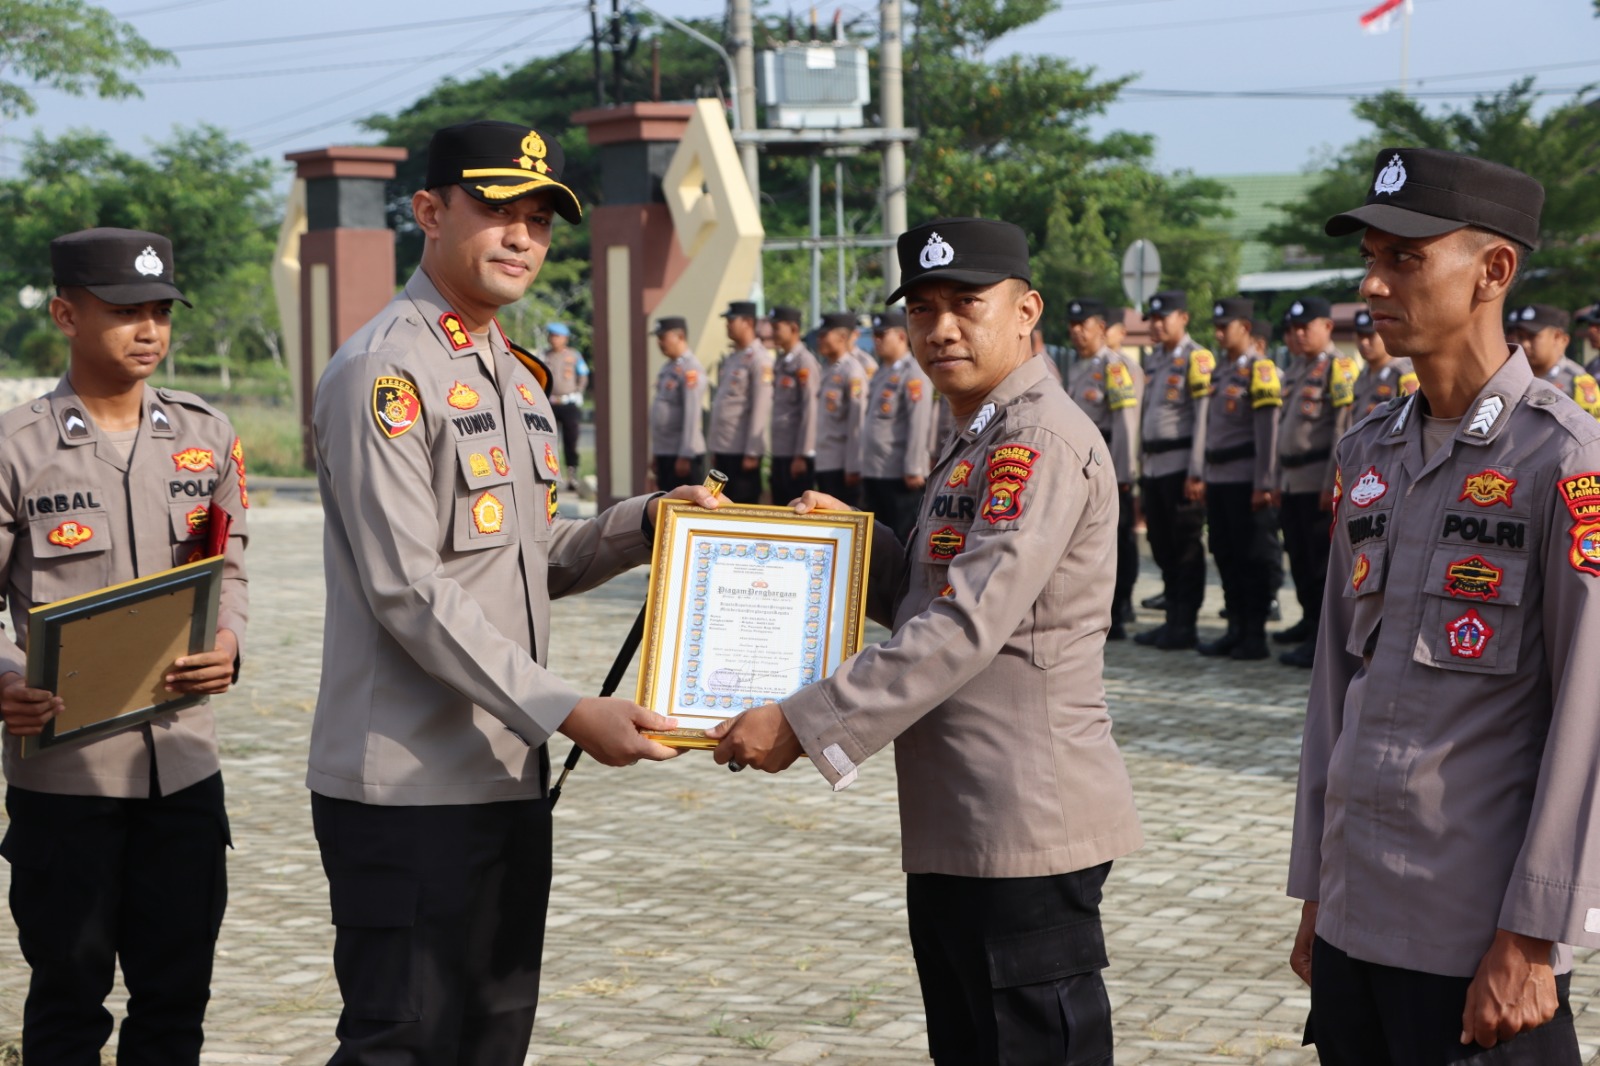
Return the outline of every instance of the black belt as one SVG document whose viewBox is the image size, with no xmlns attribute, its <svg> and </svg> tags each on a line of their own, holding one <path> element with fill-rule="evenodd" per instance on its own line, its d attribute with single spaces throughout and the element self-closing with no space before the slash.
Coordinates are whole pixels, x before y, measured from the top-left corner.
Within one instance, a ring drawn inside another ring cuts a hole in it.
<svg viewBox="0 0 1600 1066">
<path fill-rule="evenodd" d="M 1206 463 L 1221 464 L 1256 456 L 1256 450 L 1254 442 L 1246 442 L 1232 447 L 1214 450 L 1208 449 L 1205 453 Z"/>
<path fill-rule="evenodd" d="M 1185 437 L 1168 440 L 1155 440 L 1145 441 L 1143 447 L 1146 454 L 1157 454 L 1191 448 L 1193 441 L 1193 437 Z"/>
<path fill-rule="evenodd" d="M 1330 447 L 1297 454 L 1281 456 L 1279 461 L 1281 466 L 1288 469 L 1297 468 L 1328 459 L 1332 453 Z"/>
</svg>

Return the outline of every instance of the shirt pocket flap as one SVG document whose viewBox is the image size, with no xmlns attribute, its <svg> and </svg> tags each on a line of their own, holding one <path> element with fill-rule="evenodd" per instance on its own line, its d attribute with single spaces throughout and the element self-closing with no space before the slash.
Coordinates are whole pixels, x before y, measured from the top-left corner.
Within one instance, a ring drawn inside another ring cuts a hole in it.
<svg viewBox="0 0 1600 1066">
<path fill-rule="evenodd" d="M 187 501 L 169 505 L 172 539 L 176 542 L 198 539 L 208 533 L 210 522 L 210 504 Z"/>
<path fill-rule="evenodd" d="M 1087 919 L 1043 930 L 987 939 L 985 945 L 991 987 L 999 989 L 1042 984 L 1104 969 L 1108 963 L 1101 923 L 1096 919 Z"/>
<path fill-rule="evenodd" d="M 1387 542 L 1378 541 L 1353 550 L 1349 577 L 1344 586 L 1343 593 L 1344 597 L 1366 597 L 1382 592 L 1387 574 Z"/>
<path fill-rule="evenodd" d="M 36 559 L 50 559 L 69 556 L 82 556 L 100 554 L 111 547 L 111 524 L 106 509 L 76 511 L 69 517 L 54 515 L 36 517 L 30 520 L 30 535 L 33 553 Z"/>
<path fill-rule="evenodd" d="M 1527 555 L 1490 550 L 1474 551 L 1470 545 L 1444 545 L 1435 547 L 1422 590 L 1430 596 L 1456 600 L 1466 603 L 1488 603 L 1515 607 L 1521 604 L 1530 560 Z"/>
<path fill-rule="evenodd" d="M 518 526 L 514 497 L 511 485 L 498 485 L 486 489 L 471 491 L 457 498 L 453 525 L 452 548 L 458 552 L 478 550 L 512 543 Z"/>
<path fill-rule="evenodd" d="M 499 437 L 480 438 L 457 442 L 458 463 L 464 483 L 469 491 L 510 482 L 511 470 L 504 439 Z"/>
</svg>

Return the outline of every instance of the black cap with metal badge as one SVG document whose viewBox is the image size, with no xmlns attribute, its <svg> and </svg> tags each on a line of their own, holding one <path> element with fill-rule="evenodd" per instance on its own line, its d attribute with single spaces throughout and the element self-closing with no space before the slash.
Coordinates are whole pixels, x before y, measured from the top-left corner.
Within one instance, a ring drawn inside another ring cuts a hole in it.
<svg viewBox="0 0 1600 1066">
<path fill-rule="evenodd" d="M 152 232 L 103 227 L 82 230 L 55 238 L 49 247 L 53 282 L 58 288 L 83 288 L 107 303 L 124 306 L 154 301 L 173 300 L 194 306 L 174 284 L 174 256 L 170 239 Z"/>
</svg>

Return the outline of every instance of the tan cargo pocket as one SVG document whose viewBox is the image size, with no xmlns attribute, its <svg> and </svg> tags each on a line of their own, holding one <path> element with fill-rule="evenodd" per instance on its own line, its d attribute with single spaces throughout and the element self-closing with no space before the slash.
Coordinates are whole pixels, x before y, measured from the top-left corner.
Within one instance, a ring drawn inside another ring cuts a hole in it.
<svg viewBox="0 0 1600 1066">
<path fill-rule="evenodd" d="M 1528 555 L 1447 545 L 1436 548 L 1430 561 L 1423 591 L 1428 598 L 1424 606 L 1421 632 L 1417 636 L 1412 657 L 1415 661 L 1443 669 L 1490 674 L 1507 674 L 1517 669 L 1524 616 L 1521 606 L 1530 561 Z"/>
<path fill-rule="evenodd" d="M 464 486 L 471 491 L 509 482 L 511 474 L 504 436 L 486 436 L 482 438 L 465 440 L 457 443 L 458 463 Z"/>
<path fill-rule="evenodd" d="M 35 604 L 47 603 L 109 584 L 110 549 L 112 545 L 112 525 L 107 510 L 98 509 L 73 512 L 70 516 L 56 515 L 36 516 L 28 525 L 34 564 L 31 568 L 19 568 L 13 572 L 17 583 Z"/>
</svg>

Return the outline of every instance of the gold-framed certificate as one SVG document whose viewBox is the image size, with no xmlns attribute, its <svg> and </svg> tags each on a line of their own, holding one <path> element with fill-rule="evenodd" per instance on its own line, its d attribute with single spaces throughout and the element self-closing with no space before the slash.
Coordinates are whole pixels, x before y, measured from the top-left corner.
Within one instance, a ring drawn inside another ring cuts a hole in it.
<svg viewBox="0 0 1600 1066">
<path fill-rule="evenodd" d="M 818 510 L 802 515 L 787 507 L 724 503 L 713 511 L 685 501 L 662 500 L 658 512 L 636 703 L 679 721 L 677 731 L 649 736 L 673 747 L 712 748 L 703 731 L 752 707 L 779 701 L 828 675 L 861 647 L 873 516 L 866 512 Z"/>
</svg>

